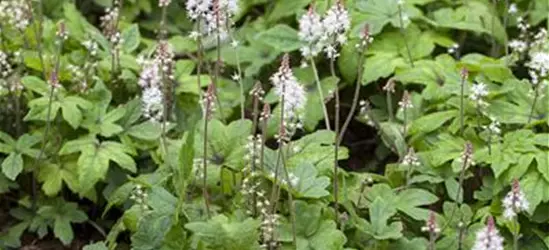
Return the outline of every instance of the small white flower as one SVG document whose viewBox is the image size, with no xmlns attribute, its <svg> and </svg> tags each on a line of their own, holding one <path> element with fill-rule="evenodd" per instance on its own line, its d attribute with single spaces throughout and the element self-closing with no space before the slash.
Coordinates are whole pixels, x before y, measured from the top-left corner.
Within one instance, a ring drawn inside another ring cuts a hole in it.
<svg viewBox="0 0 549 250">
<path fill-rule="evenodd" d="M 527 42 L 515 39 L 510 41 L 508 46 L 513 50 L 517 52 L 522 53 L 526 51 L 528 47 L 528 46 Z"/>
<path fill-rule="evenodd" d="M 401 163 L 407 166 L 412 166 L 416 167 L 421 166 L 421 164 L 413 148 L 409 148 L 408 152 L 404 157 Z"/>
<path fill-rule="evenodd" d="M 236 48 L 238 47 L 239 43 L 237 40 L 233 40 L 231 43 L 231 47 Z"/>
<path fill-rule="evenodd" d="M 485 98 L 489 93 L 487 89 L 487 85 L 481 82 L 480 82 L 476 84 L 473 84 L 471 88 L 471 92 L 469 96 L 470 99 L 480 105 L 484 105 L 488 104 L 483 100 L 484 96 Z"/>
<path fill-rule="evenodd" d="M 405 91 L 405 92 L 402 97 L 402 98 L 398 103 L 399 107 L 403 109 L 408 109 L 413 108 L 413 103 L 412 105 L 411 97 L 408 91 Z"/>
<path fill-rule="evenodd" d="M 515 14 L 519 11 L 518 10 L 516 3 L 511 3 L 509 6 L 508 13 L 511 14 Z"/>
<path fill-rule="evenodd" d="M 506 219 L 513 219 L 519 212 L 523 211 L 527 211 L 529 207 L 529 203 L 520 187 L 518 180 L 514 180 L 512 185 L 512 189 L 505 197 L 502 202 L 505 209 L 503 214 Z"/>
<path fill-rule="evenodd" d="M 286 120 L 290 120 L 297 117 L 303 110 L 307 99 L 305 90 L 302 85 L 298 82 L 293 73 L 289 65 L 289 58 L 286 54 L 283 60 L 279 69 L 270 79 L 274 86 L 276 95 L 281 99 L 284 99 L 284 113 Z"/>
<path fill-rule="evenodd" d="M 499 121 L 495 120 L 495 118 L 489 118 L 491 119 L 491 123 L 487 126 L 482 127 L 487 130 L 496 135 L 502 134 L 501 133 L 501 129 L 500 127 L 501 125 Z"/>
<path fill-rule="evenodd" d="M 158 2 L 158 6 L 162 8 L 163 7 L 164 7 L 168 6 L 171 2 L 171 0 L 159 0 Z"/>
<path fill-rule="evenodd" d="M 237 73 L 239 72 L 235 72 L 231 77 L 233 81 L 240 81 L 241 78 L 239 74 Z"/>
<path fill-rule="evenodd" d="M 449 48 L 448 49 L 448 53 L 453 54 L 457 52 L 459 48 L 459 44 L 455 43 Z"/>
<path fill-rule="evenodd" d="M 504 250 L 503 243 L 503 237 L 500 236 L 498 231 L 495 226 L 494 219 L 490 216 L 487 223 L 486 227 L 477 232 L 475 241 L 472 250 Z"/>
</svg>

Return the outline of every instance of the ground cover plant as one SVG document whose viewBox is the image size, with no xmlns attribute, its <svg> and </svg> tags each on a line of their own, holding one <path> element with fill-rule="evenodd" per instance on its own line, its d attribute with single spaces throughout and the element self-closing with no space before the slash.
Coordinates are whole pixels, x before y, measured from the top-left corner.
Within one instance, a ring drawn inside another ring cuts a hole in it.
<svg viewBox="0 0 549 250">
<path fill-rule="evenodd" d="M 342 249 L 474 249 L 549 249 L 549 39 L 548 0 L 49 0 L 1 0 L 0 13 L 0 249 L 208 249 L 225 250 L 268 249 L 335 250 Z"/>
</svg>

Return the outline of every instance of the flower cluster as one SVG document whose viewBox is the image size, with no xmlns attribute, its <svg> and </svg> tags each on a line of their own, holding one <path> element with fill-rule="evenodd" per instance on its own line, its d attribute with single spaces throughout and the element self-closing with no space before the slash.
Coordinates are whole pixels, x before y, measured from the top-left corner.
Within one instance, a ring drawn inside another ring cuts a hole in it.
<svg viewBox="0 0 549 250">
<path fill-rule="evenodd" d="M 162 8 L 163 7 L 167 7 L 171 2 L 171 0 L 159 0 L 158 2 L 158 6 Z"/>
<path fill-rule="evenodd" d="M 479 106 L 485 106 L 489 104 L 483 99 L 489 94 L 486 83 L 480 82 L 476 84 L 473 84 L 471 88 L 471 92 L 469 96 L 469 98 L 473 101 Z"/>
<path fill-rule="evenodd" d="M 170 103 L 168 99 L 170 93 L 164 93 L 167 87 L 171 86 L 170 80 L 173 80 L 173 72 L 174 64 L 173 59 L 174 55 L 170 44 L 165 41 L 160 41 L 156 49 L 154 57 L 152 60 L 147 60 L 141 59 L 139 62 L 143 68 L 138 83 L 142 90 L 142 109 L 145 117 L 153 121 L 157 122 L 161 120 L 166 112 L 169 112 L 164 108 L 169 108 L 164 106 L 164 102 Z"/>
<path fill-rule="evenodd" d="M 12 68 L 8 60 L 8 54 L 0 50 L 0 76 L 4 78 L 5 78 L 12 72 Z"/>
<path fill-rule="evenodd" d="M 414 149 L 413 148 L 409 148 L 408 152 L 404 157 L 402 161 L 402 164 L 408 166 L 412 166 L 416 167 L 421 166 L 421 164 L 418 157 L 417 156 Z"/>
<path fill-rule="evenodd" d="M 258 207 L 260 206 L 265 207 L 260 210 L 261 212 L 261 224 L 260 228 L 263 245 L 262 243 L 261 247 L 267 249 L 277 249 L 278 244 L 277 237 L 275 233 L 275 229 L 276 229 L 279 223 L 280 216 L 274 212 L 271 212 L 269 208 L 269 203 L 267 199 L 264 199 L 264 202 L 258 202 Z"/>
<path fill-rule="evenodd" d="M 359 103 L 360 108 L 359 112 L 362 116 L 368 126 L 375 127 L 375 123 L 371 116 L 370 118 L 370 114 L 369 110 L 371 109 L 370 106 L 369 102 L 368 102 L 365 100 L 361 100 Z"/>
<path fill-rule="evenodd" d="M 162 91 L 162 84 L 160 72 L 160 67 L 157 61 L 153 60 L 145 64 L 140 76 L 138 83 L 142 90 L 142 109 L 144 116 L 152 121 L 157 122 L 161 120 L 164 115 L 164 108 L 163 103 L 164 99 L 164 95 Z"/>
<path fill-rule="evenodd" d="M 212 115 L 215 110 L 216 95 L 215 91 L 215 87 L 213 83 L 210 83 L 206 92 L 203 97 L 203 99 L 201 103 L 203 111 L 204 119 L 207 120 L 211 119 Z"/>
<path fill-rule="evenodd" d="M 491 133 L 495 135 L 497 135 L 501 134 L 501 126 L 500 122 L 496 120 L 497 119 L 491 117 L 491 122 L 488 126 L 484 126 L 482 127 Z"/>
<path fill-rule="evenodd" d="M 245 147 L 248 152 L 245 156 L 245 160 L 252 162 L 255 164 L 259 164 L 259 153 L 263 144 L 263 141 L 260 134 L 255 136 L 251 135 L 247 137 L 248 141 Z"/>
<path fill-rule="evenodd" d="M 514 218 L 519 212 L 528 210 L 529 206 L 529 203 L 521 189 L 518 180 L 515 179 L 513 182 L 511 191 L 507 194 L 503 200 L 503 205 L 505 209 L 503 214 L 505 218 L 510 219 Z"/>
<path fill-rule="evenodd" d="M 474 165 L 475 164 L 473 160 L 473 146 L 471 142 L 467 141 L 465 144 L 463 153 L 462 154 L 459 160 L 462 164 L 462 169 L 465 170 Z"/>
<path fill-rule="evenodd" d="M 83 42 L 82 41 L 82 45 L 86 48 L 86 50 L 91 56 L 95 56 L 97 55 L 98 45 L 96 41 L 89 39 L 91 40 L 87 40 Z"/>
<path fill-rule="evenodd" d="M 493 217 L 489 216 L 486 227 L 477 232 L 476 237 L 472 250 L 504 250 L 503 243 L 503 238 L 500 236 L 495 224 Z"/>
<path fill-rule="evenodd" d="M 289 129 L 301 126 L 295 121 L 298 121 L 301 113 L 304 111 L 304 107 L 307 99 L 304 87 L 299 83 L 294 75 L 292 70 L 290 67 L 289 56 L 285 55 L 278 70 L 270 79 L 274 87 L 274 91 L 279 98 L 283 106 L 284 118 L 284 122 L 288 122 L 290 124 L 287 124 Z"/>
<path fill-rule="evenodd" d="M 425 227 L 424 225 L 421 229 L 421 231 L 426 232 L 428 232 L 433 235 L 436 235 L 441 232 L 441 230 L 438 226 L 436 222 L 436 216 L 435 212 L 431 211 L 430 210 L 428 219 L 426 222 Z"/>
<path fill-rule="evenodd" d="M 339 56 L 339 54 L 336 49 L 337 47 L 346 43 L 347 39 L 346 34 L 350 27 L 350 17 L 341 0 L 338 0 L 327 12 L 323 19 L 314 9 L 312 5 L 307 12 L 299 19 L 299 38 L 307 45 L 300 49 L 303 56 L 306 57 L 313 57 L 322 51 L 326 52 L 327 57 L 333 59 Z"/>
<path fill-rule="evenodd" d="M 17 0 L 8 0 L 6 1 L 0 1 L 0 21 L 6 24 L 19 30 L 23 30 L 27 28 L 30 24 L 32 13 L 25 1 Z"/>
<path fill-rule="evenodd" d="M 130 196 L 130 199 L 134 201 L 138 205 L 145 211 L 151 210 L 147 202 L 148 198 L 148 194 L 146 193 L 141 185 L 137 184 L 133 190 Z"/>
<path fill-rule="evenodd" d="M 238 0 L 187 0 L 186 5 L 187 14 L 193 21 L 197 21 L 201 26 L 203 33 L 207 34 L 211 34 L 218 31 L 222 36 L 225 36 L 227 32 L 226 28 L 232 24 L 230 18 L 239 11 L 238 4 Z M 194 32 L 191 36 L 197 36 L 202 34 Z"/>
<path fill-rule="evenodd" d="M 118 25 L 120 14 L 119 0 L 115 0 L 112 8 L 106 8 L 104 16 L 100 17 L 100 22 L 101 20 L 100 27 L 102 28 L 103 32 L 108 39 L 113 45 L 114 47 L 118 47 L 123 41 L 121 34 L 118 28 Z"/>
<path fill-rule="evenodd" d="M 405 91 L 401 99 L 398 103 L 399 107 L 403 109 L 403 110 L 413 108 L 412 99 L 411 101 L 411 96 L 408 91 Z"/>
<path fill-rule="evenodd" d="M 534 88 L 538 86 L 542 88 L 546 87 L 548 85 L 547 78 L 549 75 L 549 37 L 546 29 L 542 28 L 536 32 L 528 31 L 531 27 L 524 18 L 519 16 L 517 19 L 517 26 L 520 31 L 519 37 L 510 41 L 509 46 L 513 51 L 515 55 L 526 55 L 527 59 L 525 66 L 527 67 L 531 82 Z"/>
</svg>

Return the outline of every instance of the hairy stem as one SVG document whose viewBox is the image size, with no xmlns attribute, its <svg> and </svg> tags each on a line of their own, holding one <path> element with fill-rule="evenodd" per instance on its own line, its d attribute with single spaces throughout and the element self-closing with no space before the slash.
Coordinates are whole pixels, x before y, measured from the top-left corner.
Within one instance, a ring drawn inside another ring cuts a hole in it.
<svg viewBox="0 0 549 250">
<path fill-rule="evenodd" d="M 208 136 L 208 111 L 207 110 L 204 119 L 204 125 L 203 156 L 203 170 L 202 183 L 203 187 L 202 192 L 203 190 L 203 196 L 206 209 L 207 217 L 210 218 L 210 212 L 209 197 L 207 189 L 207 166 L 208 162 L 207 155 L 208 150 L 207 146 Z M 204 105 L 208 105 L 210 104 L 206 104 Z"/>
<path fill-rule="evenodd" d="M 320 100 L 322 104 L 322 108 L 324 116 L 325 123 L 326 129 L 331 130 L 327 109 L 323 92 L 317 69 L 314 61 L 313 58 L 310 58 L 310 61 L 313 72 L 315 79 Z"/>
</svg>

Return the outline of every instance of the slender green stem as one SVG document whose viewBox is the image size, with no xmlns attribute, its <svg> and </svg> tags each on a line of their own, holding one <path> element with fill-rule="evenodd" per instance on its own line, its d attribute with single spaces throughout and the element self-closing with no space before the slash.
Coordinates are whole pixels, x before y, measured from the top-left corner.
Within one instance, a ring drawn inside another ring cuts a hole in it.
<svg viewBox="0 0 549 250">
<path fill-rule="evenodd" d="M 338 140 L 340 129 L 340 99 L 339 92 L 337 84 L 335 90 L 334 88 L 335 101 L 334 114 L 335 112 L 334 123 L 334 127 L 335 131 L 334 136 L 334 144 L 335 144 L 333 168 L 333 185 L 334 205 L 336 225 L 339 227 L 340 223 L 339 216 L 339 180 L 338 175 L 339 177 L 338 170 L 339 168 L 338 163 L 339 145 Z M 333 56 L 330 60 L 330 70 L 332 77 L 336 77 L 334 62 Z"/>
<path fill-rule="evenodd" d="M 324 96 L 323 91 L 319 77 L 315 62 L 314 62 L 313 58 L 310 58 L 311 67 L 312 67 L 319 96 L 322 107 L 323 113 L 324 115 L 325 125 L 328 130 L 331 130 L 327 109 Z M 338 89 L 334 90 L 337 91 L 337 90 Z"/>
<path fill-rule="evenodd" d="M 208 116 L 209 111 L 207 109 L 206 112 L 204 119 L 204 126 L 203 155 L 202 164 L 203 162 L 203 170 L 202 183 L 203 187 L 202 188 L 204 201 L 206 209 L 206 213 L 208 218 L 211 216 L 210 211 L 209 197 L 207 189 L 207 167 L 208 163 L 207 154 L 208 150 L 207 146 L 208 136 Z M 204 105 L 208 105 L 210 104 L 206 104 Z"/>
<path fill-rule="evenodd" d="M 464 134 L 464 106 L 465 92 L 465 81 L 466 77 L 463 75 L 461 80 L 460 89 L 460 135 L 463 136 Z"/>
<path fill-rule="evenodd" d="M 162 149 L 164 157 L 168 156 L 167 155 L 167 151 L 166 130 L 167 122 L 168 122 L 171 109 L 169 107 L 172 94 L 171 81 L 166 75 L 164 70 L 165 69 L 160 69 L 164 95 L 163 100 L 163 109 L 161 129 L 161 135 Z M 162 42 L 166 35 L 165 25 L 167 12 L 167 6 L 163 6 L 162 9 L 160 25 L 159 30 L 159 40 Z M 163 46 L 161 43 L 159 46 Z M 165 66 L 161 65 L 162 68 Z"/>
<path fill-rule="evenodd" d="M 401 32 L 406 49 L 409 60 L 411 66 L 414 67 L 414 64 L 410 48 L 407 41 L 406 34 L 404 28 L 404 23 L 402 9 L 402 7 L 399 3 L 398 6 L 399 24 L 400 33 Z"/>
<path fill-rule="evenodd" d="M 534 86 L 534 99 L 531 108 L 530 113 L 528 117 L 528 120 L 526 125 L 530 124 L 531 121 L 534 115 L 534 114 L 536 107 L 537 102 L 539 97 L 538 85 L 542 84 L 540 83 L 539 83 Z"/>
<path fill-rule="evenodd" d="M 389 116 L 389 121 L 392 122 L 394 121 L 394 117 L 392 103 L 392 95 L 391 91 L 386 91 L 386 97 L 387 109 Z"/>
<path fill-rule="evenodd" d="M 202 56 L 204 48 L 202 43 L 201 18 L 199 17 L 197 21 L 197 31 L 198 35 L 196 39 L 197 41 L 197 90 L 200 99 L 202 99 L 202 95 L 201 88 L 202 88 L 201 81 L 201 77 L 203 60 Z"/>
<path fill-rule="evenodd" d="M 435 250 L 436 248 L 435 249 L 436 234 L 434 232 L 430 232 L 429 235 L 429 244 L 428 249 L 431 250 Z"/>
<path fill-rule="evenodd" d="M 509 7 L 510 5 L 509 0 L 505 0 L 505 9 L 503 21 L 503 26 L 505 30 L 507 29 L 509 16 Z M 505 43 L 505 55 L 508 56 L 509 54 L 508 38 L 506 36 Z"/>
<path fill-rule="evenodd" d="M 286 178 L 286 182 L 288 186 L 288 195 L 290 206 L 290 214 L 292 226 L 292 237 L 293 245 L 297 250 L 297 240 L 296 227 L 296 223 L 295 206 L 293 198 L 292 191 L 294 188 L 290 178 L 289 173 L 287 168 L 287 164 L 285 156 L 281 149 L 281 155 L 284 173 Z M 288 148 L 289 150 L 290 146 L 288 143 Z"/>
<path fill-rule="evenodd" d="M 517 250 L 521 249 L 519 248 L 520 228 L 519 230 L 520 225 L 518 221 L 518 218 L 515 218 L 513 221 L 514 226 L 513 239 L 513 250 Z"/>
<path fill-rule="evenodd" d="M 37 209 L 36 208 L 36 199 L 37 187 L 36 180 L 34 176 L 36 170 L 35 170 L 42 157 L 45 152 L 45 149 L 48 142 L 48 135 L 51 128 L 51 117 L 52 105 L 54 97 L 55 91 L 55 86 L 52 84 L 59 84 L 51 82 L 50 85 L 50 90 L 48 98 L 48 103 L 46 115 L 46 125 L 43 136 L 42 140 L 42 144 L 38 155 L 35 162 L 33 163 L 32 172 L 33 170 L 32 183 L 32 197 L 33 195 L 32 206 L 33 210 Z M 54 76 L 56 82 L 58 79 L 58 75 L 61 55 L 62 51 L 63 43 L 63 38 L 59 36 L 58 45 L 56 56 L 56 60 L 54 68 L 51 74 L 56 74 Z M 45 73 L 45 68 L 43 65 L 43 69 Z M 47 77 L 44 79 L 47 80 Z M 41 50 L 41 48 L 38 49 Z"/>
<path fill-rule="evenodd" d="M 245 96 L 243 83 L 242 78 L 242 72 L 241 65 L 239 57 L 239 53 L 237 49 L 238 43 L 230 29 L 229 21 L 227 19 L 226 26 L 227 30 L 231 39 L 236 45 L 237 46 L 233 46 L 236 62 L 238 78 L 237 79 L 240 89 L 240 98 L 241 106 L 240 104 L 241 120 L 245 119 Z"/>
<path fill-rule="evenodd" d="M 491 55 L 494 57 L 496 57 L 498 48 L 497 47 L 497 43 L 495 37 L 495 25 L 497 13 L 497 0 L 492 0 L 492 6 L 496 13 L 493 16 L 492 14 L 491 23 L 491 41 L 492 45 L 491 50 Z"/>
<path fill-rule="evenodd" d="M 359 102 L 360 91 L 360 87 L 362 83 L 363 75 L 363 67 L 365 59 L 365 52 L 368 46 L 364 46 L 362 50 L 359 54 L 359 58 L 357 68 L 357 79 L 355 84 L 355 88 L 353 96 L 353 100 L 351 106 L 351 108 L 341 128 L 337 142 L 337 145 L 341 143 L 344 135 L 353 117 Z"/>
</svg>

